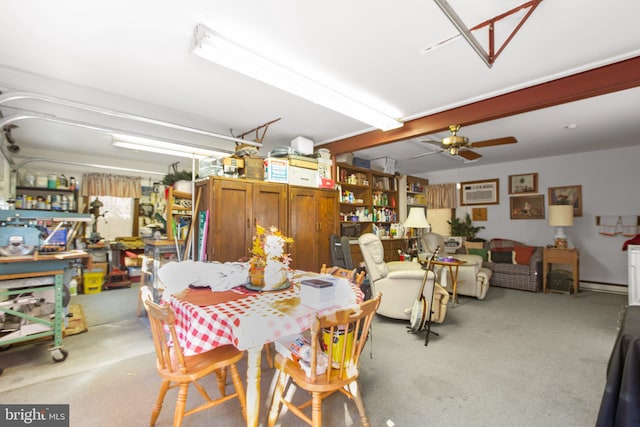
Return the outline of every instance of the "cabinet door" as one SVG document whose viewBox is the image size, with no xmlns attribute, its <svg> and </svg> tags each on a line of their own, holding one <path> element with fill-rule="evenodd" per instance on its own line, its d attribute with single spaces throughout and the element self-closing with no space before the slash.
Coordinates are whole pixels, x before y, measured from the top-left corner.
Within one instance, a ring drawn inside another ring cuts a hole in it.
<svg viewBox="0 0 640 427">
<path fill-rule="evenodd" d="M 220 180 L 215 180 L 213 194 L 213 214 L 210 221 L 213 226 L 209 228 L 212 233 L 208 240 L 211 244 L 208 250 L 209 260 L 222 262 L 235 261 L 249 255 L 253 227 L 251 222 L 252 202 L 251 184 L 242 181 Z"/>
<path fill-rule="evenodd" d="M 287 206 L 286 187 L 280 184 L 266 183 L 253 183 L 252 198 L 252 221 L 253 225 L 252 232 L 252 236 L 255 235 L 255 225 L 259 224 L 264 227 L 276 226 L 286 236 L 288 232 L 287 221 Z"/>
<path fill-rule="evenodd" d="M 317 190 L 316 201 L 316 215 L 319 227 L 317 233 L 317 245 L 318 251 L 317 255 L 316 268 L 311 271 L 320 271 L 322 264 L 331 265 L 330 242 L 330 235 L 339 233 L 338 226 L 339 228 L 339 208 L 337 191 L 332 190 Z"/>
<path fill-rule="evenodd" d="M 337 192 L 330 190 L 320 190 L 295 187 L 290 187 L 289 191 L 290 219 L 290 234 L 294 241 L 293 247 L 291 252 L 293 261 L 292 267 L 298 269 L 319 272 L 323 263 L 330 266 L 330 248 L 329 235 L 337 234 L 338 206 Z"/>
<path fill-rule="evenodd" d="M 291 250 L 292 263 L 291 268 L 309 271 L 319 271 L 319 268 L 314 268 L 317 264 L 317 255 L 316 236 L 317 230 L 315 201 L 316 191 L 312 189 L 308 189 L 295 187 L 289 187 L 289 194 L 290 222 L 290 235 L 294 240 Z"/>
</svg>

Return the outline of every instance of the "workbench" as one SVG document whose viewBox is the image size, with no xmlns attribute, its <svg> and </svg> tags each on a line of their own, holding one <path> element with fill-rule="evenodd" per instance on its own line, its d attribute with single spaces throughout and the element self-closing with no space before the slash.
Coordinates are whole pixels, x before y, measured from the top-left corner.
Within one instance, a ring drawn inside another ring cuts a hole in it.
<svg viewBox="0 0 640 427">
<path fill-rule="evenodd" d="M 19 329 L 8 333 L 0 337 L 0 348 L 13 344 L 53 336 L 54 344 L 51 350 L 52 357 L 55 362 L 61 362 L 65 360 L 68 354 L 62 347 L 63 330 L 65 314 L 63 300 L 65 292 L 64 271 L 71 263 L 88 262 L 90 267 L 91 259 L 85 251 L 73 251 L 51 254 L 39 254 L 20 256 L 0 257 L 0 312 L 5 316 L 9 315 L 21 318 Z M 54 290 L 54 312 L 53 319 L 48 316 L 37 316 L 21 310 L 22 306 L 29 303 L 29 299 L 26 295 L 43 292 Z M 19 295 L 25 295 L 25 297 L 15 298 Z"/>
</svg>

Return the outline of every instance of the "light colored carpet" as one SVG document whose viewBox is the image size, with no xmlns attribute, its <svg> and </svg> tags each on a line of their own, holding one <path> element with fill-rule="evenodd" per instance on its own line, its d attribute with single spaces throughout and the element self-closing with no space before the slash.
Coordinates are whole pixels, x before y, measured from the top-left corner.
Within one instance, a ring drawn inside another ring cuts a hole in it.
<svg viewBox="0 0 640 427">
<path fill-rule="evenodd" d="M 626 302 L 626 296 L 582 291 L 577 297 L 559 294 L 540 294 L 493 287 L 484 301 L 463 297 L 456 308 L 449 307 L 444 324 L 434 326 L 440 337 L 431 337 L 428 347 L 424 347 L 424 334 L 413 335 L 406 332 L 406 323 L 377 316 L 374 321 L 372 338 L 365 349 L 360 382 L 365 406 L 372 426 L 482 426 L 581 427 L 594 425 L 605 384 L 607 362 L 616 336 L 619 313 Z M 70 357 L 63 363 L 52 363 L 44 345 L 16 353 L 11 359 L 0 352 L 0 366 L 7 368 L 0 380 L 0 400 L 4 403 L 70 403 L 72 426 L 147 425 L 160 382 L 156 374 L 151 336 L 144 322 L 135 317 L 137 290 L 118 289 L 87 297 L 83 303 L 89 323 L 89 332 L 69 337 L 64 343 Z M 359 423 L 355 406 L 338 395 L 330 398 L 323 407 L 324 425 L 356 427 Z M 186 418 L 184 426 L 243 425 L 236 402 Z M 266 400 L 273 372 L 263 363 L 261 424 L 266 424 Z M 171 426 L 176 394 L 171 390 L 156 426 Z M 280 419 L 281 426 L 303 425 L 289 413 Z M 107 319 L 110 312 L 118 321 L 92 326 L 91 319 Z M 246 367 L 244 361 L 239 367 L 244 377 Z M 193 389 L 188 402 L 197 398 Z"/>
</svg>

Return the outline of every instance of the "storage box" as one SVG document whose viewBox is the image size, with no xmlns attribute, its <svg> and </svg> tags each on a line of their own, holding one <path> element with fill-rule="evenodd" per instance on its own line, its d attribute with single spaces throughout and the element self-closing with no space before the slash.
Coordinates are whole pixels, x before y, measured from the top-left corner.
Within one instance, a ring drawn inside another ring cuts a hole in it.
<svg viewBox="0 0 640 427">
<path fill-rule="evenodd" d="M 320 188 L 333 189 L 335 188 L 335 180 L 331 179 L 323 178 L 319 178 L 319 183 L 318 187 Z"/>
<path fill-rule="evenodd" d="M 353 160 L 353 164 L 354 166 L 368 169 L 372 166 L 371 165 L 370 160 L 357 157 L 354 157 Z"/>
<path fill-rule="evenodd" d="M 271 157 L 264 159 L 263 165 L 264 163 L 264 179 L 265 181 L 281 183 L 289 183 L 289 175 L 288 171 L 289 167 L 288 160 L 281 158 Z"/>
<path fill-rule="evenodd" d="M 104 273 L 100 270 L 93 270 L 90 272 L 85 272 L 83 275 L 83 289 L 85 294 L 90 294 L 101 293 L 104 279 Z"/>
<path fill-rule="evenodd" d="M 127 267 L 129 278 L 134 279 L 138 279 L 141 275 L 141 267 Z"/>
<path fill-rule="evenodd" d="M 300 167 L 290 166 L 289 169 L 289 184 L 293 185 L 316 188 L 318 187 L 318 182 L 317 171 L 315 170 Z"/>
<path fill-rule="evenodd" d="M 300 297 L 301 303 L 307 306 L 318 309 L 327 308 L 334 305 L 335 293 L 335 282 L 329 278 L 324 279 L 313 279 L 301 280 Z"/>
<path fill-rule="evenodd" d="M 337 155 L 336 156 L 336 162 L 341 163 L 343 163 L 351 165 L 353 164 L 353 157 L 354 159 L 353 153 L 345 153 Z"/>
<path fill-rule="evenodd" d="M 313 154 L 314 150 L 314 142 L 306 137 L 298 136 L 291 141 L 291 146 L 296 150 L 302 154 L 309 155 Z"/>
<path fill-rule="evenodd" d="M 264 159 L 260 157 L 244 157 L 244 175 L 246 179 L 260 180 L 264 180 Z"/>
<path fill-rule="evenodd" d="M 102 272 L 104 276 L 106 276 L 108 272 L 108 263 L 104 262 L 93 262 L 92 265 L 92 270 L 90 271 L 100 271 Z"/>
<path fill-rule="evenodd" d="M 317 170 L 318 168 L 318 159 L 314 158 L 306 157 L 302 156 L 288 155 L 289 167 L 293 166 L 310 169 Z"/>
<path fill-rule="evenodd" d="M 244 160 L 240 158 L 230 157 L 229 157 L 221 159 L 223 160 L 223 166 L 234 166 L 237 168 L 243 168 L 244 166 Z"/>
<path fill-rule="evenodd" d="M 573 279 L 572 274 L 570 271 L 558 269 L 550 271 L 547 276 L 547 288 L 552 292 L 556 292 L 569 294 L 573 294 Z"/>
<path fill-rule="evenodd" d="M 142 258 L 134 257 L 125 257 L 124 259 L 124 263 L 125 267 L 141 267 L 142 265 Z"/>
<path fill-rule="evenodd" d="M 373 159 L 370 161 L 371 169 L 377 170 L 389 174 L 395 174 L 396 170 L 396 160 L 388 157 L 382 157 L 384 158 Z"/>
</svg>

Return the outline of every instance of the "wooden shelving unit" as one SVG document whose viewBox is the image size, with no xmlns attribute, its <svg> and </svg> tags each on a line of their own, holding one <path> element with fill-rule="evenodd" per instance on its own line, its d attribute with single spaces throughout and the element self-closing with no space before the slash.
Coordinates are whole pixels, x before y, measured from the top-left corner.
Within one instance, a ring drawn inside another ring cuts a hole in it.
<svg viewBox="0 0 640 427">
<path fill-rule="evenodd" d="M 351 224 L 356 223 L 361 225 L 360 234 L 373 231 L 375 225 L 385 235 L 389 235 L 391 224 L 398 222 L 398 207 L 399 203 L 397 178 L 393 175 L 369 169 L 361 168 L 347 164 L 340 163 L 336 164 L 336 175 L 339 188 L 340 224 Z"/>
<path fill-rule="evenodd" d="M 192 203 L 192 194 L 184 192 L 176 191 L 171 187 L 169 187 L 167 195 L 166 226 L 166 233 L 169 240 L 173 241 L 174 237 L 174 223 L 177 234 L 178 232 L 177 238 L 180 240 L 185 239 L 192 220 L 192 214 L 193 210 Z"/>
</svg>

